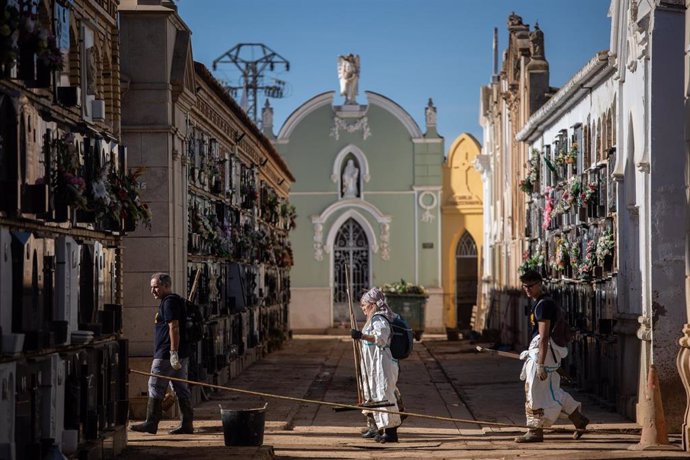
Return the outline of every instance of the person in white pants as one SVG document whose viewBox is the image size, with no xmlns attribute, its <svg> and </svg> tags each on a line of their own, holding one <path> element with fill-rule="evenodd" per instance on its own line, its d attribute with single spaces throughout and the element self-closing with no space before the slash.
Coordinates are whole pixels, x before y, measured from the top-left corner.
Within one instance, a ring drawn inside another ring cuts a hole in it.
<svg viewBox="0 0 690 460">
<path fill-rule="evenodd" d="M 527 296 L 534 302 L 530 318 L 533 329 L 532 338 L 528 350 L 522 352 L 520 358 L 525 361 L 520 377 L 525 383 L 525 392 L 526 400 L 525 407 L 528 430 L 523 436 L 515 438 L 517 443 L 543 442 L 543 428 L 551 426 L 562 412 L 566 414 L 576 427 L 573 439 L 580 439 L 590 421 L 580 412 L 581 406 L 570 394 L 560 388 L 560 376 L 558 372 L 562 359 L 568 355 L 568 348 L 557 345 L 551 338 L 551 332 L 558 315 L 558 307 L 552 299 L 542 291 L 542 276 L 537 271 L 527 271 L 520 278 Z"/>
<path fill-rule="evenodd" d="M 395 393 L 399 371 L 399 362 L 392 357 L 390 348 L 391 338 L 391 329 L 389 321 L 394 320 L 394 314 L 386 302 L 384 293 L 377 288 L 372 288 L 361 297 L 360 305 L 367 318 L 365 325 L 361 331 L 354 329 L 350 332 L 354 340 L 362 340 L 362 356 L 361 365 L 364 381 L 363 386 L 365 400 L 373 402 L 389 401 L 393 406 L 385 408 L 383 412 L 374 411 L 373 415 L 379 432 L 374 435 L 376 442 L 398 442 L 397 429 L 401 423 L 400 416 L 396 413 L 388 413 L 388 411 L 398 412 Z"/>
</svg>

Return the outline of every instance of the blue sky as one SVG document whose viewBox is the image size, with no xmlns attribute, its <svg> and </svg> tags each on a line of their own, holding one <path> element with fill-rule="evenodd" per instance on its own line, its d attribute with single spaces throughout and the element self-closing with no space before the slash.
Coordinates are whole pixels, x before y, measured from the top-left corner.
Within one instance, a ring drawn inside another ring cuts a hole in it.
<svg viewBox="0 0 690 460">
<path fill-rule="evenodd" d="M 358 102 L 365 103 L 364 90 L 377 92 L 397 102 L 413 117 L 424 132 L 424 109 L 430 96 L 438 110 L 438 132 L 445 137 L 446 151 L 457 136 L 464 132 L 472 133 L 481 143 L 481 129 L 479 125 L 479 86 L 489 83 L 492 72 L 492 39 L 494 26 L 499 30 L 499 60 L 507 45 L 507 18 L 513 10 L 531 27 L 537 22 L 545 35 L 545 52 L 550 65 L 551 86 L 560 87 L 598 51 L 610 48 L 609 0 L 580 0 L 576 2 L 561 0 L 214 0 L 177 0 L 179 14 L 192 30 L 194 59 L 207 65 L 237 44 L 255 42 L 265 44 L 290 62 L 290 72 L 281 70 L 269 75 L 289 82 L 289 96 L 271 100 L 276 134 L 289 114 L 314 95 L 338 89 L 337 55 L 351 53 L 360 55 L 361 65 Z M 239 74 L 231 64 L 222 64 L 213 75 L 237 85 Z M 263 105 L 264 97 L 259 95 L 259 106 Z M 336 96 L 336 103 L 342 102 L 342 97 Z"/>
</svg>

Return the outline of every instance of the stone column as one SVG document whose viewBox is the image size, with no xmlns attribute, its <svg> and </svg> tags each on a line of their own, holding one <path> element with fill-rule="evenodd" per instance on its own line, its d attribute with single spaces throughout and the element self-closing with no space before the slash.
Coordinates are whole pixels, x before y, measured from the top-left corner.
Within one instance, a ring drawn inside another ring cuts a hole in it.
<svg viewBox="0 0 690 460">
<path fill-rule="evenodd" d="M 653 336 L 653 363 L 657 371 L 666 423 L 670 432 L 678 431 L 683 421 L 682 400 L 683 385 L 675 367 L 677 335 L 683 323 L 687 321 L 686 290 L 681 280 L 685 277 L 687 262 L 683 254 L 687 232 L 678 222 L 688 222 L 687 179 L 682 168 L 677 167 L 680 160 L 688 156 L 683 146 L 685 125 L 683 119 L 685 112 L 682 101 L 672 95 L 684 91 L 684 22 L 683 11 L 664 1 L 654 8 L 650 19 L 649 60 L 638 63 L 638 72 L 647 69 L 646 83 L 649 87 L 647 107 L 649 112 L 648 151 L 644 151 L 637 165 L 645 173 L 645 213 L 640 215 L 647 241 L 645 270 L 649 270 L 646 286 L 643 275 L 644 314 L 650 317 Z"/>
<path fill-rule="evenodd" d="M 478 317 L 482 318 L 482 328 L 486 327 L 486 315 L 490 300 L 492 283 L 495 279 L 493 275 L 494 271 L 491 249 L 492 245 L 492 216 L 491 212 L 493 200 L 491 193 L 492 168 L 490 155 L 484 154 L 480 154 L 475 158 L 474 166 L 480 173 L 482 178 L 484 203 L 483 204 L 483 243 L 482 247 L 481 294 L 481 298 L 480 313 Z"/>
</svg>

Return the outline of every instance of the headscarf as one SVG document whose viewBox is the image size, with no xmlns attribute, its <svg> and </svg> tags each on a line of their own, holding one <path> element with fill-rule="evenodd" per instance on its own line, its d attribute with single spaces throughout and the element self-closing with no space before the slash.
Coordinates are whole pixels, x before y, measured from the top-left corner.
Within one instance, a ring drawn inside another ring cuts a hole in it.
<svg viewBox="0 0 690 460">
<path fill-rule="evenodd" d="M 386 301 L 384 293 L 377 287 L 372 288 L 363 295 L 361 299 L 361 302 L 369 304 L 376 304 L 376 309 L 374 313 L 385 316 L 389 321 L 393 321 L 395 317 L 395 313 L 391 310 Z"/>
</svg>

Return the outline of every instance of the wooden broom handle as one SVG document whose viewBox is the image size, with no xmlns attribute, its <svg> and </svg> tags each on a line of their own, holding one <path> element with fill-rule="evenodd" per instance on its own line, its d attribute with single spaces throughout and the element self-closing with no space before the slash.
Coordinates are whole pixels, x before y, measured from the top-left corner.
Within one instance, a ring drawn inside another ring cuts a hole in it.
<svg viewBox="0 0 690 460">
<path fill-rule="evenodd" d="M 196 291 L 198 287 L 200 277 L 201 273 L 201 268 L 198 268 L 196 272 L 192 286 L 187 300 L 191 302 L 192 302 L 195 296 Z"/>
</svg>

